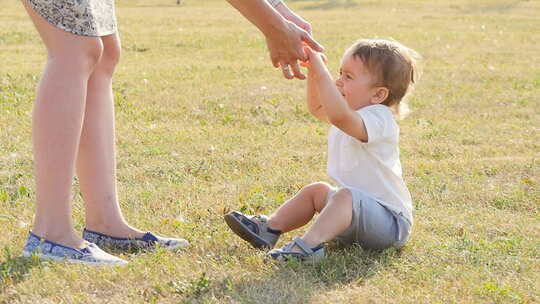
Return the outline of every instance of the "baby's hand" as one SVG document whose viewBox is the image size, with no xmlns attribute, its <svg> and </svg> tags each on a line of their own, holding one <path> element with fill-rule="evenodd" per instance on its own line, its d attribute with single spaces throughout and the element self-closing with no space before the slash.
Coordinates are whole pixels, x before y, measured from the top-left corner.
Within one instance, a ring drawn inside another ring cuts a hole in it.
<svg viewBox="0 0 540 304">
<path fill-rule="evenodd" d="M 327 61 L 327 58 L 323 53 L 315 51 L 308 46 L 306 44 L 304 47 L 304 51 L 306 54 L 308 58 L 306 61 L 301 62 L 302 67 L 306 67 L 309 69 L 311 68 L 324 67 Z"/>
</svg>

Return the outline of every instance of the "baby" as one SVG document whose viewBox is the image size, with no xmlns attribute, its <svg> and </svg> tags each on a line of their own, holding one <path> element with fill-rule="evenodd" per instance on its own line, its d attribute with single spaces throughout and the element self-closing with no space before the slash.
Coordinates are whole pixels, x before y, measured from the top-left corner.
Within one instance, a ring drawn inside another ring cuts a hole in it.
<svg viewBox="0 0 540 304">
<path fill-rule="evenodd" d="M 306 186 L 268 217 L 262 215 L 250 216 L 234 211 L 225 215 L 226 222 L 237 235 L 257 248 L 273 249 L 281 234 L 306 225 L 316 213 L 320 214 L 302 237 L 297 237 L 281 248 L 270 250 L 267 255 L 278 260 L 286 260 L 291 257 L 313 261 L 325 257 L 325 242 L 335 240 L 344 244 L 357 244 L 366 249 L 400 248 L 409 240 L 413 221 L 411 196 L 403 179 L 399 153 L 399 128 L 394 118 L 398 113 L 403 100 L 411 90 L 416 81 L 417 68 L 415 59 L 419 57 L 416 52 L 395 41 L 385 40 L 359 40 L 344 53 L 338 78 L 334 81 L 325 64 L 324 55 L 309 48 L 304 49 L 310 59 L 302 64 L 308 68 L 307 93 L 307 107 L 312 115 L 323 122 L 329 123 L 327 172 L 337 185 L 337 188 L 324 182 L 317 182 Z"/>
</svg>

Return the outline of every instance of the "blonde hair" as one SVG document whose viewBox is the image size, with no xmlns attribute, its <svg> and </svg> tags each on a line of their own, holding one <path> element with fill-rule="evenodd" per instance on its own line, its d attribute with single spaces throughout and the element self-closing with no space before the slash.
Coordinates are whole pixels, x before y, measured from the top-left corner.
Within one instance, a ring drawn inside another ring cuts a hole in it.
<svg viewBox="0 0 540 304">
<path fill-rule="evenodd" d="M 353 44 L 345 53 L 345 56 L 352 56 L 362 60 L 368 71 L 375 79 L 375 86 L 385 86 L 389 91 L 388 97 L 381 103 L 391 108 L 401 119 L 410 112 L 408 106 L 404 101 L 413 89 L 420 75 L 417 62 L 421 57 L 417 52 L 403 45 L 396 41 L 379 39 L 362 39 Z"/>
</svg>

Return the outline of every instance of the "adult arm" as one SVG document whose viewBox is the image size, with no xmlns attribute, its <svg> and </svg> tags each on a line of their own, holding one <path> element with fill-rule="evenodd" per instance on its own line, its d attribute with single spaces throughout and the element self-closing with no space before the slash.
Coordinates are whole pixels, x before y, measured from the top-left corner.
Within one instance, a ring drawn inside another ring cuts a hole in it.
<svg viewBox="0 0 540 304">
<path fill-rule="evenodd" d="M 294 11 L 290 10 L 284 2 L 280 0 L 267 0 L 284 18 L 292 22 L 298 26 L 303 29 L 311 35 L 312 33 L 312 25 L 300 16 L 295 13 Z"/>
<path fill-rule="evenodd" d="M 313 39 L 309 33 L 290 21 L 281 16 L 273 7 L 263 0 L 226 0 L 233 6 L 265 35 L 267 44 L 272 62 L 275 67 L 281 67 L 285 77 L 291 79 L 295 77 L 301 79 L 305 78 L 298 65 L 298 60 L 304 60 L 307 58 L 303 48 L 303 42 L 316 50 L 322 51 L 323 49 L 321 45 Z"/>
</svg>

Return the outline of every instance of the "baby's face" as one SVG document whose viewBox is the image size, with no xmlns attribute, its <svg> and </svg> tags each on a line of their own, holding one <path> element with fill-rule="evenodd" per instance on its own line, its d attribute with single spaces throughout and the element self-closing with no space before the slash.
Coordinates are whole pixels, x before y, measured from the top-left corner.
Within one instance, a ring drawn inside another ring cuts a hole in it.
<svg viewBox="0 0 540 304">
<path fill-rule="evenodd" d="M 371 100 L 376 90 L 373 77 L 370 74 L 367 68 L 364 64 L 361 59 L 350 55 L 347 55 L 343 58 L 340 70 L 340 76 L 336 79 L 335 83 L 338 89 L 347 102 L 351 109 L 356 110 L 371 104 Z"/>
</svg>

